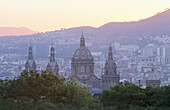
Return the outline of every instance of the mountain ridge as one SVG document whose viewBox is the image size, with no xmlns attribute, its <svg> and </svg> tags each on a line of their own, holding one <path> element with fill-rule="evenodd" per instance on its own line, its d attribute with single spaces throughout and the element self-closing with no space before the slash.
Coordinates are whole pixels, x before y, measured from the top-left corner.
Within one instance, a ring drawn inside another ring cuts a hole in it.
<svg viewBox="0 0 170 110">
<path fill-rule="evenodd" d="M 30 35 L 40 33 L 37 31 L 33 31 L 25 27 L 0 27 L 0 36 L 15 36 L 26 35 Z"/>
<path fill-rule="evenodd" d="M 90 42 L 95 43 L 112 42 L 117 42 L 129 44 L 133 44 L 133 43 L 137 44 L 141 42 L 140 40 L 139 42 L 139 37 L 146 37 L 146 38 L 151 36 L 155 37 L 157 36 L 161 36 L 165 35 L 170 36 L 170 9 L 166 9 L 165 11 L 161 12 L 158 13 L 150 17 L 136 21 L 128 22 L 110 22 L 103 25 L 99 27 L 83 26 L 78 27 L 74 27 L 66 29 L 51 31 L 43 33 L 41 33 L 35 36 L 45 36 L 50 38 L 51 37 L 52 39 L 52 36 L 60 36 L 66 38 L 67 36 L 74 37 L 81 36 L 81 32 L 83 31 L 85 35 L 85 37 L 89 37 Z M 58 33 L 62 32 L 61 33 L 61 34 Z"/>
</svg>

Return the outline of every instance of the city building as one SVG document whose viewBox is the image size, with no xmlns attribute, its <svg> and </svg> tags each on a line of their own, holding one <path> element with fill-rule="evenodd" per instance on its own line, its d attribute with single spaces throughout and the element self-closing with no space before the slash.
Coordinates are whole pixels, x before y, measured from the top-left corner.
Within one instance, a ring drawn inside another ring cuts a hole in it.
<svg viewBox="0 0 170 110">
<path fill-rule="evenodd" d="M 119 83 L 120 77 L 119 73 L 118 75 L 117 73 L 117 69 L 115 61 L 113 59 L 112 48 L 111 44 L 109 48 L 108 58 L 105 64 L 105 71 L 103 76 L 102 74 L 102 90 L 107 90 L 111 88 L 109 87 L 116 85 L 118 80 Z"/>
<path fill-rule="evenodd" d="M 91 53 L 87 47 L 86 49 L 85 43 L 85 39 L 83 35 L 83 32 L 82 35 L 80 39 L 80 46 L 75 52 L 72 58 L 71 67 L 71 71 L 72 75 L 75 75 L 75 80 L 85 84 L 91 85 L 93 88 L 94 89 L 101 88 L 101 79 L 97 78 L 94 73 L 94 64 L 93 57 Z"/>
<path fill-rule="evenodd" d="M 117 74 L 116 65 L 115 61 L 113 60 L 112 49 L 111 44 L 109 48 L 108 59 L 105 64 L 105 70 L 104 74 L 101 79 L 97 77 L 96 76 L 94 73 L 94 64 L 93 57 L 90 51 L 86 48 L 85 43 L 85 39 L 82 32 L 82 35 L 80 39 L 80 46 L 75 52 L 72 58 L 71 67 L 71 74 L 75 76 L 75 80 L 82 83 L 87 84 L 91 86 L 92 86 L 92 91 L 99 91 L 103 90 L 110 89 L 110 86 L 113 86 L 117 83 L 115 82 L 120 80 L 120 76 Z"/>
<path fill-rule="evenodd" d="M 157 48 L 157 58 L 158 62 L 162 65 L 165 65 L 170 64 L 170 49 L 169 45 L 165 45 L 167 46 L 164 46 Z"/>
<path fill-rule="evenodd" d="M 59 68 L 57 62 L 55 60 L 55 53 L 53 45 L 53 43 L 50 50 L 50 61 L 47 65 L 46 70 L 48 73 L 52 72 L 53 74 L 59 76 Z"/>
<path fill-rule="evenodd" d="M 36 62 L 34 60 L 33 55 L 32 46 L 30 44 L 29 49 L 29 53 L 28 60 L 26 62 L 25 66 L 25 70 L 29 71 L 30 70 L 36 70 Z"/>
<path fill-rule="evenodd" d="M 153 87 L 160 87 L 160 74 L 158 74 L 158 71 L 157 73 L 153 67 L 152 70 L 148 77 L 146 81 L 146 86 L 150 86 L 149 85 Z"/>
</svg>

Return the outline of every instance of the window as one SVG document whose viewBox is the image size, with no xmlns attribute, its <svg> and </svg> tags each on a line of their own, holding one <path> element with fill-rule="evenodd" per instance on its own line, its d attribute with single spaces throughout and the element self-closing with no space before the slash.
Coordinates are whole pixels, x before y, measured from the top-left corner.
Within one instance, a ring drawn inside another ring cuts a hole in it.
<svg viewBox="0 0 170 110">
<path fill-rule="evenodd" d="M 85 72 L 84 69 L 85 69 L 84 66 L 81 66 L 81 72 Z"/>
<path fill-rule="evenodd" d="M 89 73 L 92 73 L 93 71 L 93 70 L 92 66 L 89 66 Z"/>
<path fill-rule="evenodd" d="M 77 73 L 77 69 L 75 65 L 74 70 L 74 72 Z"/>
<path fill-rule="evenodd" d="M 86 73 L 86 66 L 84 66 L 85 71 Z"/>
<path fill-rule="evenodd" d="M 108 75 L 108 71 L 106 71 L 106 75 Z"/>
</svg>

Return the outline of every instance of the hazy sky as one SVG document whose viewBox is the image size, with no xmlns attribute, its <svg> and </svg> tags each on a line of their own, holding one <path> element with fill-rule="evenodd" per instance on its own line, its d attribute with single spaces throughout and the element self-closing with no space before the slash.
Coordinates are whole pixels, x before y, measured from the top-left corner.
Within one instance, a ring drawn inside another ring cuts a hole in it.
<svg viewBox="0 0 170 110">
<path fill-rule="evenodd" d="M 108 22 L 132 21 L 142 19 L 151 16 L 160 11 L 162 11 L 166 8 L 170 8 L 170 0 L 0 0 L 0 27 L 26 27 L 33 30 L 40 31 L 47 31 L 78 26 L 89 26 L 98 27 Z"/>
</svg>

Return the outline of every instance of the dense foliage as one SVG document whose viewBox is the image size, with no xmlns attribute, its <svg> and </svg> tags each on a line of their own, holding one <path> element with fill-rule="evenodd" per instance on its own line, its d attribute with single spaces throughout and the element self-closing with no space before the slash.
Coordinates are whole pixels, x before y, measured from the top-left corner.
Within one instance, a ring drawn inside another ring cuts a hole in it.
<svg viewBox="0 0 170 110">
<path fill-rule="evenodd" d="M 40 73 L 36 71 L 29 71 L 31 72 L 24 71 L 19 78 L 12 80 L 1 80 L 0 83 L 0 110 L 29 110 L 51 110 L 72 109 L 85 109 L 88 105 L 88 104 L 92 99 L 92 97 L 88 88 L 82 86 L 76 82 L 72 79 L 67 80 L 64 78 L 59 78 L 51 73 L 46 73 L 45 71 L 41 71 L 41 73 Z"/>
<path fill-rule="evenodd" d="M 150 86 L 143 88 L 132 83 L 126 82 L 125 84 L 121 83 L 115 86 L 110 88 L 110 90 L 103 90 L 101 98 L 93 98 L 88 88 L 79 84 L 79 83 L 75 82 L 74 78 L 72 79 L 59 78 L 59 77 L 45 71 L 38 72 L 36 71 L 29 71 L 31 72 L 24 71 L 19 78 L 11 80 L 0 80 L 0 110 L 119 110 L 170 110 L 170 86 L 159 87 L 157 88 L 153 88 Z"/>
<path fill-rule="evenodd" d="M 110 90 L 105 90 L 102 95 L 101 100 L 105 109 L 110 109 L 110 110 L 114 109 L 129 110 L 127 109 L 134 110 L 144 110 L 142 109 L 149 110 L 169 110 L 170 108 L 170 86 L 166 86 L 162 87 L 153 88 L 150 86 L 149 86 L 145 88 L 141 88 L 140 86 L 134 85 L 136 84 L 126 82 L 125 84 L 121 83 L 120 84 L 110 88 Z"/>
</svg>

